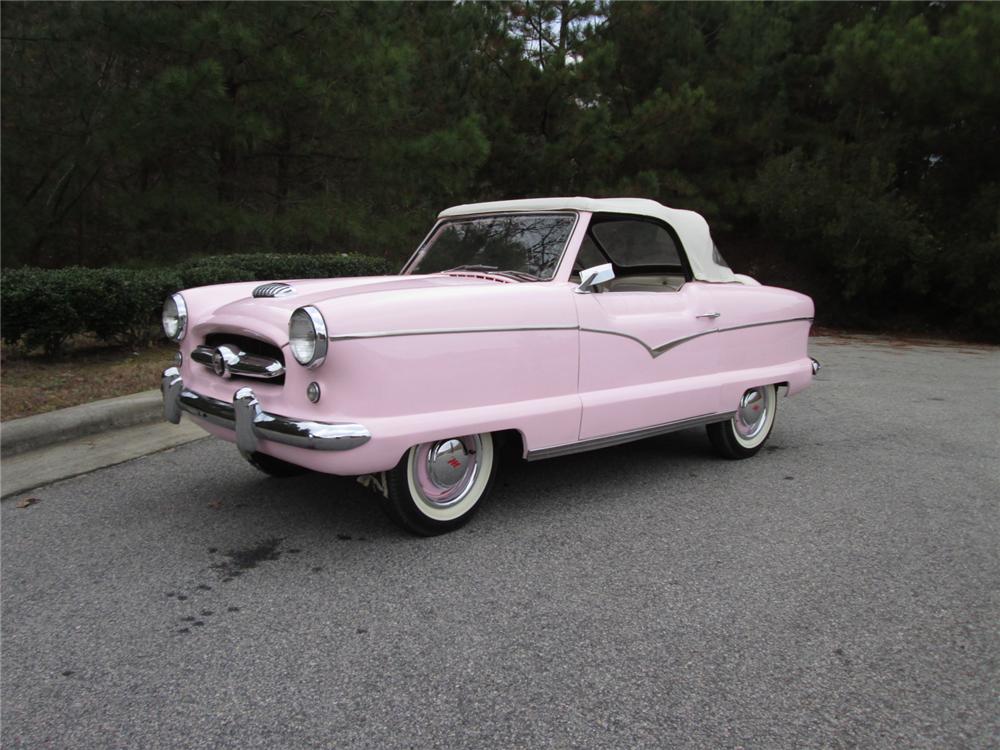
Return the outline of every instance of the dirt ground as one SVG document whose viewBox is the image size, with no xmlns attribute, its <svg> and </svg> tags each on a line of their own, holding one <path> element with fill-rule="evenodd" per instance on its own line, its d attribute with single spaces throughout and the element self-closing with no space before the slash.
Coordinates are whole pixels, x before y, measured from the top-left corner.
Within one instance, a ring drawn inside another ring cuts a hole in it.
<svg viewBox="0 0 1000 750">
<path fill-rule="evenodd" d="M 2 355 L 2 373 L 0 377 L 0 418 L 4 421 L 107 398 L 135 393 L 157 387 L 162 370 L 169 365 L 175 348 L 164 342 L 138 351 L 125 347 L 98 347 L 84 340 L 62 358 L 46 358 L 38 354 L 26 355 L 4 349 Z"/>
</svg>

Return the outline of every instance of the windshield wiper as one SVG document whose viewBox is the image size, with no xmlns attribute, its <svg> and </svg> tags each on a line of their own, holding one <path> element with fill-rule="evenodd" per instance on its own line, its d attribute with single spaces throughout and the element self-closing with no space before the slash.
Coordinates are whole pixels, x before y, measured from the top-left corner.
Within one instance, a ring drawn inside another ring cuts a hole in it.
<svg viewBox="0 0 1000 750">
<path fill-rule="evenodd" d="M 513 270 L 503 270 L 499 271 L 495 271 L 496 275 L 503 275 L 525 281 L 540 281 L 541 279 L 537 276 L 528 272 Z"/>
<path fill-rule="evenodd" d="M 500 270 L 497 266 L 493 266 L 481 264 L 463 264 L 442 272 L 447 273 L 455 271 L 468 271 L 490 273 L 496 275 L 505 276 L 525 281 L 540 281 L 539 277 L 533 274 L 526 272 L 514 270 Z"/>
<path fill-rule="evenodd" d="M 463 264 L 443 271 L 442 273 L 448 273 L 454 271 L 471 271 L 490 272 L 497 271 L 499 267 L 479 264 Z"/>
</svg>

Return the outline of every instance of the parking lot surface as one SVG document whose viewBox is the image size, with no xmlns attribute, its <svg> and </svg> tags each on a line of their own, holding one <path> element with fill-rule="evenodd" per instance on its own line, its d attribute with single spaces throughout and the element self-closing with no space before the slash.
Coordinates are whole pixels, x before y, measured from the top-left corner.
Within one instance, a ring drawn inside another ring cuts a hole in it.
<svg viewBox="0 0 1000 750">
<path fill-rule="evenodd" d="M 17 496 L 2 503 L 2 741 L 4 748 L 619 747 L 996 747 L 1000 734 L 1000 349 L 910 345 L 888 339 L 822 339 L 810 347 L 825 369 L 806 393 L 780 401 L 776 429 L 765 450 L 749 462 L 715 459 L 702 429 L 573 457 L 508 466 L 489 501 L 465 530 L 433 539 L 410 538 L 383 518 L 371 493 L 350 480 L 314 475 L 286 480 L 267 479 L 243 463 L 230 443 L 201 441 L 33 491 L 29 508 Z"/>
</svg>

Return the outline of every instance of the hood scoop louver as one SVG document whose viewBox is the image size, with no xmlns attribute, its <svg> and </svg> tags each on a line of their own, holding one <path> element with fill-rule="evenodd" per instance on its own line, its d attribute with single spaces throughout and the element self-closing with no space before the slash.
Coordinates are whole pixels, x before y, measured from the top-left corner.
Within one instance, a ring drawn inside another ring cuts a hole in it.
<svg viewBox="0 0 1000 750">
<path fill-rule="evenodd" d="M 291 285 L 280 282 L 274 282 L 261 285 L 253 289 L 252 296 L 255 298 L 274 298 L 291 296 L 295 294 L 295 290 Z"/>
</svg>

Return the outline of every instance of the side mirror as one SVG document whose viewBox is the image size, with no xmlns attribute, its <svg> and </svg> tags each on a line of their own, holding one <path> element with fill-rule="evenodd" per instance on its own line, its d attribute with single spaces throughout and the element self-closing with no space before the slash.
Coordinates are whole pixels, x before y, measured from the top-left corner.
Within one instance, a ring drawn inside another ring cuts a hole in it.
<svg viewBox="0 0 1000 750">
<path fill-rule="evenodd" d="M 581 284 L 574 290 L 578 293 L 592 293 L 598 285 L 606 283 L 616 278 L 611 264 L 608 263 L 583 270 L 580 274 L 581 280 Z"/>
</svg>

